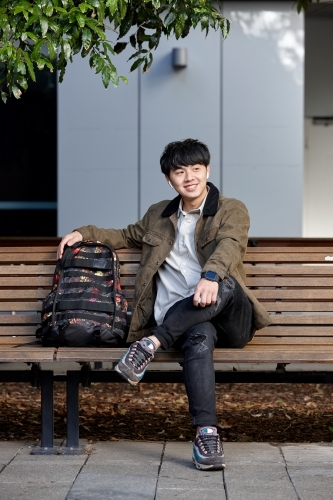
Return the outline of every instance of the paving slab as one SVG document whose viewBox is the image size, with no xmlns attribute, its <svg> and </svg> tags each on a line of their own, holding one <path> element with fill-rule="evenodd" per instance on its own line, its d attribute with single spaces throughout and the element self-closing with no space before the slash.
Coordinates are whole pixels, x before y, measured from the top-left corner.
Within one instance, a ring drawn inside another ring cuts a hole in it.
<svg viewBox="0 0 333 500">
<path fill-rule="evenodd" d="M 29 483 L 26 482 L 21 484 L 17 483 L 0 483 L 0 496 L 1 500 L 66 500 L 67 494 L 72 484 L 73 483 L 47 483 L 43 484 Z"/>
<path fill-rule="evenodd" d="M 67 500 L 85 500 L 92 499 L 96 500 L 113 499 L 139 500 L 143 499 L 154 500 L 162 454 L 164 447 L 163 443 L 119 442 L 97 443 L 67 496 Z"/>
<path fill-rule="evenodd" d="M 298 465 L 303 465 L 307 466 L 318 463 L 322 464 L 325 463 L 333 465 L 333 444 L 291 444 L 289 445 L 281 445 L 280 447 L 284 457 L 288 466 L 297 464 Z"/>
<path fill-rule="evenodd" d="M 22 449 L 25 445 L 25 443 L 23 442 L 1 442 L 0 451 L 0 472 L 10 461 L 14 459 L 14 458 Z"/>
<path fill-rule="evenodd" d="M 215 471 L 207 472 L 197 470 L 192 462 L 192 443 L 172 442 L 166 444 L 164 455 L 159 477 L 156 498 L 156 500 L 167 500 L 171 498 L 176 498 L 180 500 L 226 500 L 222 471 Z"/>
<path fill-rule="evenodd" d="M 288 475 L 283 457 L 278 447 L 265 443 L 224 443 L 224 449 L 226 458 L 225 481 L 228 500 L 247 500 L 251 499 L 260 500 L 297 500 L 297 495 Z"/>
<path fill-rule="evenodd" d="M 285 459 L 290 477 L 297 492 L 302 500 L 328 500 L 333 499 L 333 446 L 325 444 L 300 444 L 298 445 L 282 445 L 281 450 Z"/>
</svg>

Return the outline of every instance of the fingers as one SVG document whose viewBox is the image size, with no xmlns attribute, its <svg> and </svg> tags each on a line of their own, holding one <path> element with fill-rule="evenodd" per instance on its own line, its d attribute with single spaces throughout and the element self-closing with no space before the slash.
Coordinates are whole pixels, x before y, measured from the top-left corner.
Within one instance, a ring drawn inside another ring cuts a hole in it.
<svg viewBox="0 0 333 500">
<path fill-rule="evenodd" d="M 57 259 L 61 258 L 63 254 L 65 245 L 71 246 L 76 243 L 80 241 L 82 241 L 82 235 L 78 231 L 74 231 L 74 232 L 68 234 L 63 237 L 58 247 L 57 252 Z"/>
<path fill-rule="evenodd" d="M 205 307 L 212 304 L 216 303 L 217 299 L 218 289 L 218 283 L 210 281 L 205 279 L 201 279 L 198 284 L 196 288 L 193 300 L 193 304 L 196 306 Z"/>
</svg>

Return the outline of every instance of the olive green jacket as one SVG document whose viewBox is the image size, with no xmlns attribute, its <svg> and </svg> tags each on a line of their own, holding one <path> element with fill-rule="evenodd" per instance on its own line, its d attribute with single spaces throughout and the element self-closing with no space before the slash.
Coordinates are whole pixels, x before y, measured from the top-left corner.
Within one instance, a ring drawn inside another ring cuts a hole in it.
<svg viewBox="0 0 333 500">
<path fill-rule="evenodd" d="M 137 247 L 142 249 L 142 256 L 136 280 L 132 318 L 127 342 L 132 342 L 149 334 L 155 324 L 154 317 L 154 306 L 156 295 L 156 273 L 170 253 L 175 241 L 177 226 L 177 213 L 179 205 L 180 195 L 171 201 L 165 200 L 151 206 L 141 220 L 121 230 L 109 229 L 101 229 L 91 225 L 75 229 L 82 234 L 84 240 L 89 239 L 96 240 L 107 243 L 115 249 Z M 253 306 L 254 326 L 256 330 L 262 328 L 270 323 L 269 315 L 263 307 L 245 286 L 245 273 L 242 258 L 246 250 L 248 237 L 249 219 L 248 211 L 243 203 L 237 200 L 220 196 L 218 189 L 212 184 L 208 183 L 210 189 L 201 215 L 197 223 L 195 231 L 195 244 L 198 260 L 203 270 L 210 270 L 216 272 L 222 279 L 229 274 L 235 278 L 245 291 Z"/>
</svg>

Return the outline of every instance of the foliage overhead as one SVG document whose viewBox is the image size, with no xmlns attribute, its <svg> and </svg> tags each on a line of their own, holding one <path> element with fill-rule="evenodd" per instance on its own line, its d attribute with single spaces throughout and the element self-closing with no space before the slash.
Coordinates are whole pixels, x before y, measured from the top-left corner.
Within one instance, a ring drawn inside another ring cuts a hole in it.
<svg viewBox="0 0 333 500">
<path fill-rule="evenodd" d="M 29 0 L 0 0 L 0 91 L 3 102 L 10 94 L 19 99 L 23 91 L 27 89 L 29 80 L 36 81 L 36 69 L 41 70 L 45 68 L 51 71 L 59 70 L 59 82 L 63 80 L 67 64 L 77 52 L 89 60 L 89 66 L 101 75 L 103 83 L 106 89 L 111 81 L 114 86 L 118 85 L 120 79 L 126 82 L 126 77 L 118 76 L 113 57 L 120 53 L 129 45 L 133 49 L 131 71 L 141 66 L 144 72 L 150 68 L 153 60 L 152 51 L 157 48 L 162 35 L 173 36 L 177 39 L 186 37 L 191 29 L 199 25 L 206 35 L 210 29 L 221 30 L 222 36 L 226 37 L 229 31 L 229 21 L 222 16 L 215 6 L 213 0 Z"/>
<path fill-rule="evenodd" d="M 306 11 L 309 5 L 314 4 L 324 4 L 333 3 L 328 1 L 322 0 L 297 0 L 296 5 L 298 14 L 299 13 L 303 10 Z"/>
</svg>

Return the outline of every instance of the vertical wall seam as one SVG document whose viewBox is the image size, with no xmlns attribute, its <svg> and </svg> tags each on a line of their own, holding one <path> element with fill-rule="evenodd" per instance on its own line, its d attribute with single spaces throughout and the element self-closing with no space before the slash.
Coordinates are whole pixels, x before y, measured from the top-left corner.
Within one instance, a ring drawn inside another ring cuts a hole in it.
<svg viewBox="0 0 333 500">
<path fill-rule="evenodd" d="M 137 189 L 137 200 L 138 198 L 137 207 L 137 220 L 141 220 L 141 72 L 142 71 L 138 70 L 138 125 L 137 123 L 138 129 L 137 139 L 138 141 L 138 161 L 137 184 L 138 182 Z"/>
<path fill-rule="evenodd" d="M 221 34 L 220 41 L 220 88 L 219 97 L 220 103 L 219 110 L 220 114 L 219 127 L 219 150 L 220 160 L 219 164 L 220 172 L 220 181 L 219 185 L 220 193 L 223 194 L 223 42 L 224 40 Z M 224 11 L 224 2 L 221 2 L 221 10 L 222 16 Z"/>
</svg>

